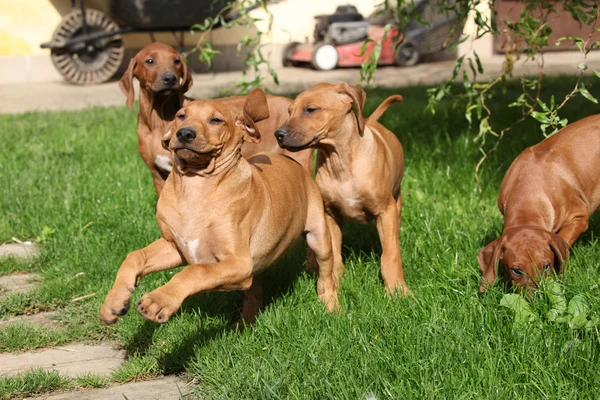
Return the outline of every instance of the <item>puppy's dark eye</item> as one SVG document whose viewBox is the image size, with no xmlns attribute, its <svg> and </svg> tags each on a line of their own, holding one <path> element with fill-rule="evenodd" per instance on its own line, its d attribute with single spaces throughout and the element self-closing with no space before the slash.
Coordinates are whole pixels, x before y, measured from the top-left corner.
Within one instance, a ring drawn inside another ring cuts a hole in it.
<svg viewBox="0 0 600 400">
<path fill-rule="evenodd" d="M 181 64 L 181 60 L 179 59 L 175 59 L 174 61 L 174 65 L 179 65 Z"/>
<path fill-rule="evenodd" d="M 144 63 L 148 65 L 152 65 L 154 64 L 154 60 L 150 58 L 150 59 L 145 60 Z"/>
<path fill-rule="evenodd" d="M 545 264 L 543 267 L 543 271 L 546 272 L 548 272 L 550 270 L 551 266 L 550 264 Z"/>
<path fill-rule="evenodd" d="M 306 107 L 305 108 L 305 113 L 310 115 L 319 110 L 321 109 L 317 107 L 312 107 L 308 106 Z"/>
<path fill-rule="evenodd" d="M 512 275 L 518 278 L 522 278 L 525 275 L 523 271 L 517 268 L 511 268 L 510 271 Z"/>
<path fill-rule="evenodd" d="M 186 116 L 185 114 L 180 114 L 176 116 L 178 120 L 182 121 L 185 120 Z"/>
<path fill-rule="evenodd" d="M 210 123 L 214 125 L 220 124 L 224 122 L 223 120 L 215 117 L 210 120 Z"/>
</svg>

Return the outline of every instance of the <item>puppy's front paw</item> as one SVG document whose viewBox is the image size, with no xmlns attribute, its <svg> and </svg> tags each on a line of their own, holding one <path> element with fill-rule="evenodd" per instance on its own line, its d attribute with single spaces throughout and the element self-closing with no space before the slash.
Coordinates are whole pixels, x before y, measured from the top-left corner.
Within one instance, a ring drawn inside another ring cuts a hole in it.
<svg viewBox="0 0 600 400">
<path fill-rule="evenodd" d="M 137 303 L 138 313 L 147 320 L 152 322 L 163 323 L 167 322 L 174 313 L 180 308 L 182 301 L 161 287 L 143 296 Z"/>
<path fill-rule="evenodd" d="M 130 297 L 131 291 L 127 289 L 119 290 L 112 289 L 108 294 L 102 307 L 101 306 L 100 315 L 101 323 L 106 326 L 116 323 L 119 317 L 124 315 L 128 312 L 130 305 Z"/>
</svg>

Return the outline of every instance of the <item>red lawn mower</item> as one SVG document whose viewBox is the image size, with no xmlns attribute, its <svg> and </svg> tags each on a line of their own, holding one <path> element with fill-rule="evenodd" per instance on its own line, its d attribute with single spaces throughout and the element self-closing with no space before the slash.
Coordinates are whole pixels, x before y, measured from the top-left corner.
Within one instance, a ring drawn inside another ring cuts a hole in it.
<svg viewBox="0 0 600 400">
<path fill-rule="evenodd" d="M 457 41 L 462 32 L 462 24 L 453 13 L 443 13 L 434 6 L 434 1 L 423 0 L 414 2 L 416 11 L 427 24 L 423 24 L 415 20 L 409 22 L 400 35 L 398 29 L 392 27 L 384 37 L 385 14 L 383 21 L 380 15 L 375 14 L 367 20 L 357 11 L 356 7 L 349 5 L 338 7 L 334 14 L 315 16 L 314 43 L 291 43 L 285 50 L 283 63 L 287 66 L 297 66 L 309 64 L 317 70 L 330 70 L 340 67 L 358 67 L 372 53 L 377 41 L 381 39 L 382 45 L 378 65 L 392 65 L 411 66 L 416 64 L 423 56 L 437 52 Z M 365 54 L 361 55 L 363 44 L 366 39 L 373 40 L 367 45 Z M 403 39 L 402 43 L 396 50 L 397 44 Z"/>
</svg>

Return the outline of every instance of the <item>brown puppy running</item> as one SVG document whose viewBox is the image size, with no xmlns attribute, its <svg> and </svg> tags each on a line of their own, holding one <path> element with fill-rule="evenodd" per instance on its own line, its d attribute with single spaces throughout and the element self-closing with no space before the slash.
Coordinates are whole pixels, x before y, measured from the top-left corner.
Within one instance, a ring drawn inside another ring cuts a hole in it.
<svg viewBox="0 0 600 400">
<path fill-rule="evenodd" d="M 192 77 L 182 56 L 172 47 L 162 43 L 156 42 L 144 47 L 130 62 L 128 68 L 119 82 L 120 89 L 127 97 L 127 107 L 132 108 L 134 100 L 134 92 L 133 77 L 137 78 L 140 83 L 138 123 L 138 150 L 151 172 L 156 191 L 159 196 L 166 179 L 172 168 L 172 158 L 170 153 L 161 146 L 161 139 L 167 130 L 168 124 L 173 121 L 176 111 L 194 99 L 183 96 L 193 85 Z M 279 149 L 273 133 L 287 118 L 287 110 L 292 100 L 284 97 L 268 96 L 268 102 L 271 116 L 257 125 L 266 138 L 259 143 L 250 143 L 243 146 L 242 155 L 246 157 L 265 151 L 285 153 Z M 312 170 L 312 152 L 306 151 L 296 155 L 289 154 L 308 170 Z M 244 102 L 244 96 L 224 98 L 227 103 L 241 112 Z"/>
<path fill-rule="evenodd" d="M 303 235 L 315 255 L 319 268 L 317 287 L 319 297 L 331 312 L 338 307 L 336 284 L 333 273 L 333 255 L 321 196 L 318 188 L 307 171 L 292 159 L 276 154 L 259 154 L 247 161 L 240 155 L 243 142 L 259 142 L 261 136 L 255 123 L 268 117 L 269 113 L 264 93 L 257 88 L 246 99 L 242 114 L 222 100 L 196 100 L 179 111 L 172 126 L 163 139 L 164 146 L 174 153 L 174 166 L 157 204 L 157 221 L 163 237 L 147 247 L 130 253 L 118 271 L 115 282 L 101 309 L 101 322 L 111 324 L 128 311 L 130 295 L 141 278 L 150 273 L 190 264 L 166 284 L 143 296 L 138 303 L 138 311 L 146 320 L 164 323 L 179 309 L 184 299 L 197 293 L 216 290 L 245 290 L 243 321 L 251 322 L 261 304 L 261 288 L 254 276 L 272 264 Z"/>
<path fill-rule="evenodd" d="M 554 270 L 560 274 L 569 255 L 569 248 L 581 233 L 587 229 L 589 217 L 600 205 L 600 115 L 594 115 L 571 124 L 554 135 L 527 149 L 518 156 L 509 169 L 501 184 L 498 205 L 505 219 L 504 229 L 501 237 L 495 240 L 482 249 L 478 255 L 478 262 L 483 275 L 479 289 L 483 291 L 496 280 L 498 261 L 502 266 L 505 279 L 515 285 L 537 288 L 537 281 Z"/>
<path fill-rule="evenodd" d="M 399 289 L 405 293 L 409 291 L 404 279 L 399 240 L 402 204 L 401 183 L 404 168 L 402 147 L 396 136 L 376 121 L 393 102 L 402 101 L 402 97 L 398 95 L 389 98 L 381 104 L 371 117 L 365 121 L 362 112 L 366 94 L 362 89 L 344 84 L 336 85 L 321 83 L 299 94 L 290 107 L 290 117 L 275 134 L 280 146 L 292 151 L 296 151 L 311 147 L 318 149 L 316 180 L 323 196 L 334 253 L 334 270 L 339 279 L 343 273 L 344 266 L 341 258 L 342 222 L 344 218 L 361 224 L 375 218 L 383 252 L 381 259 L 381 273 L 387 292 L 391 293 Z M 353 112 L 353 104 L 358 111 Z"/>
</svg>

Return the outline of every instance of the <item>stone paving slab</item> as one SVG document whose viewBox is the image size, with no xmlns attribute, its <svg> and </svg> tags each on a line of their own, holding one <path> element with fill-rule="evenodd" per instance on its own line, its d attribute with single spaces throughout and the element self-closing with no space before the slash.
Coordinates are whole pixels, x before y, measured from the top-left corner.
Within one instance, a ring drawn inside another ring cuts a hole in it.
<svg viewBox="0 0 600 400">
<path fill-rule="evenodd" d="M 0 319 L 0 329 L 19 323 L 23 323 L 29 325 L 41 326 L 48 327 L 58 327 L 58 323 L 53 318 L 59 313 L 52 311 L 54 312 L 44 312 L 32 315 L 12 317 L 4 320 Z"/>
<path fill-rule="evenodd" d="M 17 354 L 0 353 L 0 376 L 8 376 L 26 372 L 31 369 L 41 368 L 58 371 L 62 375 L 74 377 L 90 373 L 103 376 L 110 375 L 121 363 L 125 357 L 125 350 L 115 350 L 111 345 L 93 345 L 72 343 L 64 346 L 40 350 L 40 351 Z"/>
<path fill-rule="evenodd" d="M 33 287 L 37 286 L 37 281 L 41 280 L 41 276 L 37 274 L 15 274 L 11 275 L 0 276 L 0 296 L 8 294 L 24 292 L 31 290 Z"/>
<path fill-rule="evenodd" d="M 0 245 L 0 257 L 7 257 L 12 256 L 24 259 L 37 257 L 39 253 L 38 247 L 36 243 L 28 242 L 21 243 L 9 243 Z"/>
<path fill-rule="evenodd" d="M 134 382 L 107 388 L 95 389 L 39 396 L 34 398 L 29 398 L 32 400 L 123 400 L 126 398 L 130 400 L 151 400 L 155 399 L 164 400 L 193 399 L 191 389 L 181 377 L 169 376 L 157 380 L 138 382 Z"/>
</svg>

